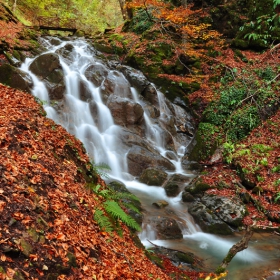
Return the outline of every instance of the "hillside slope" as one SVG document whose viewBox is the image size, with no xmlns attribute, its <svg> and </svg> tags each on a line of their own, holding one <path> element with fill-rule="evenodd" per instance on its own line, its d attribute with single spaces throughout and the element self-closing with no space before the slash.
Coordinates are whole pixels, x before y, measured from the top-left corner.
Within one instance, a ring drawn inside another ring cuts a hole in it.
<svg viewBox="0 0 280 280">
<path fill-rule="evenodd" d="M 85 187 L 87 181 L 101 182 L 90 168 L 89 160 L 80 142 L 51 120 L 47 119 L 41 106 L 28 94 L 0 85 L 0 214 L 0 279 L 148 279 L 152 274 L 154 279 L 170 279 L 162 271 L 148 260 L 141 249 L 137 248 L 131 240 L 129 230 L 123 226 L 123 238 L 114 233 L 110 234 L 101 231 L 93 218 L 96 206 L 102 202 L 102 198 L 94 195 Z"/>
</svg>

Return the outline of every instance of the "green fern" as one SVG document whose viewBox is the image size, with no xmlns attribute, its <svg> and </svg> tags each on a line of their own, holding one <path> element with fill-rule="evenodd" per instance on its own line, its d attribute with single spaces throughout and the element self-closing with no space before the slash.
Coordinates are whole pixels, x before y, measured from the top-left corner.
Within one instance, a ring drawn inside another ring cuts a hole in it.
<svg viewBox="0 0 280 280">
<path fill-rule="evenodd" d="M 109 200 L 105 202 L 104 205 L 106 212 L 116 219 L 120 219 L 123 222 L 128 226 L 140 232 L 141 228 L 135 220 L 123 211 L 123 210 L 116 201 L 110 200 Z"/>
<path fill-rule="evenodd" d="M 137 213 L 140 214 L 141 213 L 137 207 L 131 203 L 122 202 L 123 205 L 128 209 L 132 210 Z"/>
<path fill-rule="evenodd" d="M 96 209 L 94 215 L 94 219 L 98 224 L 101 229 L 107 232 L 112 232 L 113 230 L 113 226 L 111 221 L 110 220 L 105 214 L 102 210 L 98 209 Z"/>
<path fill-rule="evenodd" d="M 114 200 L 123 200 L 121 199 L 136 201 L 136 202 L 140 202 L 140 201 L 135 195 L 128 192 L 124 192 L 120 193 L 114 192 L 111 197 L 113 201 Z"/>
</svg>

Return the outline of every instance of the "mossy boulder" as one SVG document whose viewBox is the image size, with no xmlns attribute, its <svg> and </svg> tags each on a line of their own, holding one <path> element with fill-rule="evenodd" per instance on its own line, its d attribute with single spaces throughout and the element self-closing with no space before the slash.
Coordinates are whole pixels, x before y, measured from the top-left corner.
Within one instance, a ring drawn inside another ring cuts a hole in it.
<svg viewBox="0 0 280 280">
<path fill-rule="evenodd" d="M 0 66 L 0 82 L 13 88 L 16 88 L 30 93 L 32 88 L 33 84 L 31 77 L 26 73 L 9 64 L 4 64 Z"/>
<path fill-rule="evenodd" d="M 164 182 L 167 178 L 167 173 L 161 170 L 156 169 L 152 168 L 147 168 L 149 169 L 144 170 L 141 175 L 139 179 L 139 181 L 148 185 L 153 186 L 162 186 Z"/>
<path fill-rule="evenodd" d="M 213 154 L 217 148 L 218 147 L 219 139 L 218 140 L 219 135 L 217 135 L 217 129 L 215 125 L 208 123 L 201 122 L 199 125 L 198 129 L 195 136 L 195 144 L 193 148 L 188 157 L 189 161 L 196 161 L 198 162 L 208 160 Z"/>
<path fill-rule="evenodd" d="M 186 190 L 187 191 L 191 194 L 194 195 L 205 192 L 207 190 L 213 187 L 210 186 L 210 185 L 203 182 L 199 180 L 195 182 L 191 187 L 187 187 Z"/>
</svg>

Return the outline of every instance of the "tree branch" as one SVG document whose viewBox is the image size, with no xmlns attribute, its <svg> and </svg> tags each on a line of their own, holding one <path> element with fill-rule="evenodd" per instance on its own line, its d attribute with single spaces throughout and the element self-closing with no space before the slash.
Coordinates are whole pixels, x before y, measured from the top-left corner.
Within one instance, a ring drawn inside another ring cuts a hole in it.
<svg viewBox="0 0 280 280">
<path fill-rule="evenodd" d="M 253 234 L 252 228 L 247 226 L 245 234 L 240 241 L 233 245 L 230 249 L 227 255 L 222 262 L 220 266 L 216 269 L 215 273 L 219 274 L 220 273 L 224 272 L 232 259 L 233 259 L 236 254 L 241 251 L 248 248 L 248 244 Z"/>
</svg>

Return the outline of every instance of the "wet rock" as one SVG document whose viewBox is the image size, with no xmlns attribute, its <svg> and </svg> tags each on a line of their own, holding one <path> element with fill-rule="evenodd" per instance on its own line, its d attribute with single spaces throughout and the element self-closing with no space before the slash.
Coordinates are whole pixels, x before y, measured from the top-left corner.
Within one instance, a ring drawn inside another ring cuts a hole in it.
<svg viewBox="0 0 280 280">
<path fill-rule="evenodd" d="M 201 171 L 203 170 L 203 166 L 197 162 L 193 161 L 189 161 L 187 158 L 187 156 L 184 156 L 181 163 L 184 169 L 186 170 Z"/>
<path fill-rule="evenodd" d="M 209 233 L 225 235 L 231 234 L 233 231 L 226 223 L 221 220 L 209 209 L 203 204 L 200 202 L 195 202 L 190 205 L 189 204 L 188 210 L 189 212 L 193 217 L 196 222 L 201 228 L 204 231 Z"/>
<path fill-rule="evenodd" d="M 191 202 L 195 201 L 195 199 L 189 192 L 185 191 L 182 193 L 182 201 L 185 202 Z"/>
<path fill-rule="evenodd" d="M 69 43 L 67 44 L 63 47 L 58 49 L 55 53 L 59 54 L 59 55 L 68 60 L 71 58 L 71 52 L 73 51 L 74 47 L 72 44 Z"/>
<path fill-rule="evenodd" d="M 172 239 L 179 239 L 183 238 L 183 235 L 181 230 L 176 220 L 172 218 L 163 217 L 157 216 L 152 216 L 150 217 L 149 218 L 149 223 L 156 231 L 157 239 L 169 240 Z"/>
<path fill-rule="evenodd" d="M 164 200 L 160 200 L 155 202 L 151 205 L 153 205 L 160 209 L 167 207 L 169 205 L 168 202 L 167 202 Z"/>
<path fill-rule="evenodd" d="M 53 100 L 59 100 L 63 99 L 65 92 L 66 88 L 64 84 L 64 81 L 62 81 L 57 84 L 51 83 L 47 81 L 45 81 L 45 84 L 48 90 L 50 99 Z"/>
<path fill-rule="evenodd" d="M 146 111 L 147 109 L 146 113 L 147 112 L 149 117 L 154 119 L 159 117 L 160 115 L 160 111 L 157 107 L 147 104 L 145 106 Z"/>
<path fill-rule="evenodd" d="M 131 85 L 137 89 L 139 93 L 142 93 L 147 87 L 150 83 L 141 71 L 135 69 L 131 67 L 123 65 L 119 65 L 117 68 L 117 70 L 121 71 L 130 83 Z"/>
<path fill-rule="evenodd" d="M 175 135 L 176 133 L 175 120 L 174 116 L 168 115 L 166 115 L 164 114 L 161 119 L 161 121 L 162 125 L 166 128 L 165 129 L 171 133 L 171 135 Z"/>
<path fill-rule="evenodd" d="M 28 92 L 30 93 L 32 88 L 33 84 L 31 77 L 26 73 L 20 70 L 9 64 L 4 64 L 0 66 L 0 82 L 13 88 Z"/>
<path fill-rule="evenodd" d="M 166 195 L 170 197 L 174 197 L 178 195 L 180 191 L 179 185 L 175 182 L 168 182 L 164 187 L 166 194 Z"/>
<path fill-rule="evenodd" d="M 105 79 L 102 84 L 100 88 L 102 95 L 106 95 L 115 94 L 121 97 L 127 98 L 131 98 L 132 100 L 132 95 L 129 82 L 124 78 L 122 74 L 116 71 L 110 71 Z"/>
<path fill-rule="evenodd" d="M 119 96 L 112 95 L 108 98 L 107 105 L 110 110 L 113 117 L 114 121 L 117 125 L 120 125 L 126 127 L 130 125 L 134 125 L 136 124 L 140 125 L 143 123 L 144 119 L 143 117 L 144 111 L 141 105 L 138 103 L 119 97 Z"/>
<path fill-rule="evenodd" d="M 55 78 L 54 72 L 60 72 L 56 70 L 61 70 L 62 68 L 61 63 L 60 65 L 59 57 L 57 54 L 51 53 L 46 53 L 48 54 L 43 54 L 34 59 L 29 68 L 35 75 L 41 77 L 41 79 L 46 79 L 50 76 L 52 76 Z"/>
<path fill-rule="evenodd" d="M 201 260 L 192 253 L 188 252 L 183 252 L 175 250 L 162 247 L 156 247 L 152 249 L 154 253 L 155 253 L 160 256 L 164 256 L 163 255 L 170 259 L 176 266 L 182 266 L 182 264 L 188 264 L 194 267 L 199 265 L 198 261 L 202 262 Z"/>
<path fill-rule="evenodd" d="M 148 168 L 143 171 L 139 179 L 139 181 L 145 184 L 152 186 L 162 186 L 164 182 L 167 178 L 167 173 L 164 172 L 164 171 L 152 168 Z"/>
<path fill-rule="evenodd" d="M 150 167 L 158 168 L 159 169 L 164 170 L 168 170 L 172 171 L 176 169 L 175 168 L 173 164 L 169 161 L 161 156 L 157 151 L 152 152 L 142 147 L 134 145 L 129 151 L 127 155 L 128 168 L 129 172 L 130 173 L 134 176 L 139 176 L 143 171 L 144 170 Z"/>
<path fill-rule="evenodd" d="M 58 38 L 52 37 L 48 37 L 50 38 L 49 42 L 53 45 L 55 46 L 59 46 L 61 43 L 61 42 Z"/>
<path fill-rule="evenodd" d="M 78 88 L 80 96 L 80 99 L 87 102 L 88 100 L 89 102 L 92 98 L 92 96 L 89 88 L 86 82 L 81 79 L 79 81 L 78 87 L 80 88 Z"/>
<path fill-rule="evenodd" d="M 62 99 L 65 93 L 65 89 L 64 78 L 62 67 L 59 60 L 59 56 L 53 53 L 50 53 L 41 55 L 34 60 L 30 65 L 30 69 L 33 73 L 44 81 L 49 92 L 50 100 L 58 100 Z"/>
<path fill-rule="evenodd" d="M 158 107 L 159 104 L 157 92 L 154 86 L 150 84 L 150 85 L 147 86 L 145 90 L 141 93 L 143 97 L 153 105 L 157 107 Z"/>
<path fill-rule="evenodd" d="M 85 71 L 85 77 L 90 81 L 97 87 L 101 86 L 102 83 L 106 76 L 108 75 L 109 71 L 104 65 L 100 64 L 92 64 L 94 65 L 90 65 Z"/>
<path fill-rule="evenodd" d="M 234 227 L 237 227 L 242 225 L 242 221 L 246 213 L 246 210 L 240 199 L 237 197 L 230 198 L 226 197 L 219 196 L 207 194 L 203 196 L 201 200 L 204 205 L 214 213 L 218 217 L 223 221 L 230 225 Z"/>
</svg>

